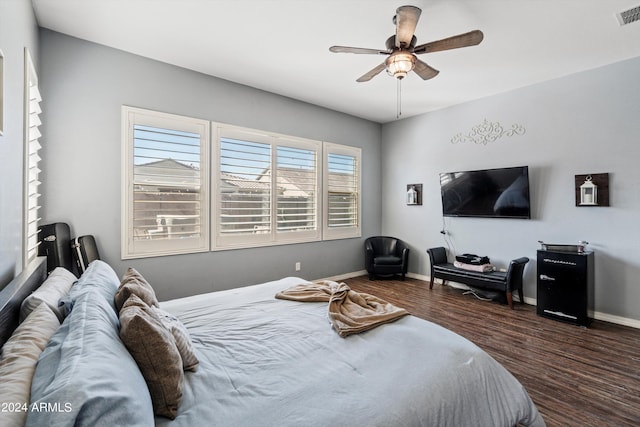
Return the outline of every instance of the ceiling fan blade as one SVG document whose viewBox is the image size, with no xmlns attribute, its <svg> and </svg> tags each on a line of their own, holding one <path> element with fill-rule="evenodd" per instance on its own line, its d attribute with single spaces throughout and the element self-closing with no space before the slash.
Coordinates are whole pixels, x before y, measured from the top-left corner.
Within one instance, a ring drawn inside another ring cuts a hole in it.
<svg viewBox="0 0 640 427">
<path fill-rule="evenodd" d="M 396 26 L 396 36 L 395 43 L 397 48 L 407 48 L 410 46 L 421 12 L 420 8 L 413 6 L 401 6 L 396 10 L 396 14 L 394 18 Z"/>
<path fill-rule="evenodd" d="M 424 62 L 416 58 L 413 71 L 420 76 L 423 80 L 427 80 L 433 78 L 439 74 L 439 71 L 433 68 Z"/>
<path fill-rule="evenodd" d="M 343 53 L 366 54 L 383 54 L 385 55 L 390 53 L 384 50 L 373 49 L 353 47 L 343 46 L 332 46 L 328 49 L 332 52 L 337 53 Z"/>
<path fill-rule="evenodd" d="M 365 82 L 370 80 L 386 68 L 386 64 L 382 63 L 365 74 L 356 80 L 358 82 Z"/>
<path fill-rule="evenodd" d="M 427 53 L 447 50 L 477 45 L 483 40 L 483 34 L 479 29 L 466 33 L 435 41 L 416 46 L 413 53 L 416 54 L 422 54 Z"/>
</svg>

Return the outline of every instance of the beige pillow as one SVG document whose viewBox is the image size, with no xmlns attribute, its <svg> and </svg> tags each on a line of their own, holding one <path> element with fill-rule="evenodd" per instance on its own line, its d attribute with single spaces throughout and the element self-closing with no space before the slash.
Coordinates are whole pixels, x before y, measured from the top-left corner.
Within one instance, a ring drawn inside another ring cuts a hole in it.
<svg viewBox="0 0 640 427">
<path fill-rule="evenodd" d="M 131 295 L 124 304 L 120 312 L 120 336 L 140 369 L 149 389 L 155 414 L 171 419 L 175 419 L 178 407 L 182 397 L 182 388 L 184 377 L 181 357 L 171 334 L 164 326 L 156 314 L 137 295 Z"/>
<path fill-rule="evenodd" d="M 152 309 L 157 315 L 165 327 L 167 329 L 171 332 L 178 350 L 181 356 L 184 370 L 188 370 L 195 371 L 199 361 L 196 356 L 194 350 L 190 336 L 184 324 L 175 316 L 159 308 L 152 307 Z"/>
<path fill-rule="evenodd" d="M 115 304 L 118 311 L 120 310 L 129 297 L 133 294 L 137 296 L 149 306 L 153 306 L 158 307 L 158 301 L 152 287 L 138 271 L 130 267 L 125 273 L 122 278 L 121 283 L 115 295 Z"/>
<path fill-rule="evenodd" d="M 0 357 L 0 403 L 15 405 L 2 413 L 0 425 L 24 425 L 27 414 L 26 410 L 30 403 L 30 397 L 31 385 L 38 358 L 53 335 L 60 325 L 57 317 L 45 302 L 36 307 L 18 327 L 4 345 Z"/>
<path fill-rule="evenodd" d="M 21 306 L 19 320 L 21 322 L 34 310 L 43 302 L 47 304 L 58 318 L 61 323 L 64 319 L 64 313 L 59 308 L 59 300 L 68 294 L 73 284 L 77 279 L 75 275 L 62 267 L 56 267 L 49 275 L 37 290 L 36 290 L 24 300 Z"/>
</svg>

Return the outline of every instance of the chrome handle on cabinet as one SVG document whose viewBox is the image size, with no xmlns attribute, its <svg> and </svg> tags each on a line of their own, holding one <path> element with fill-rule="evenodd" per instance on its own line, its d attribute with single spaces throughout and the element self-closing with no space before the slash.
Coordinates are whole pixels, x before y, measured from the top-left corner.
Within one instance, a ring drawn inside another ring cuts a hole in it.
<svg viewBox="0 0 640 427">
<path fill-rule="evenodd" d="M 539 280 L 555 281 L 556 279 L 552 277 L 548 276 L 544 274 L 540 274 L 539 278 L 541 279 Z"/>
</svg>

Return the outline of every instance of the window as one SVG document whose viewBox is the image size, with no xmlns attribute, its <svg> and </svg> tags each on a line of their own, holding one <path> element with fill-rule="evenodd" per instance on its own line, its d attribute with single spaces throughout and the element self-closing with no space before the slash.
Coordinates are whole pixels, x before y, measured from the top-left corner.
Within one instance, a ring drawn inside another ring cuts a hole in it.
<svg viewBox="0 0 640 427">
<path fill-rule="evenodd" d="M 317 160 L 317 149 L 299 148 L 284 146 L 277 146 L 277 153 L 276 182 L 278 188 L 277 203 L 277 232 L 282 233 L 291 232 L 314 231 L 318 229 L 317 224 L 318 208 L 317 197 L 318 177 L 316 168 Z M 312 236 L 317 237 L 316 232 Z"/>
<path fill-rule="evenodd" d="M 209 125 L 207 121 L 131 108 L 123 106 L 123 140 L 125 144 L 123 159 L 123 206 L 122 259 L 128 258 L 207 251 L 209 247 L 209 210 L 208 169 Z"/>
<path fill-rule="evenodd" d="M 361 149 L 289 136 L 124 106 L 122 110 L 123 170 L 122 193 L 122 259 L 217 250 L 254 247 L 355 237 L 361 234 Z"/>
<path fill-rule="evenodd" d="M 361 149 L 329 143 L 325 143 L 325 155 L 324 184 L 325 210 L 324 239 L 333 239 L 353 237 L 359 237 L 361 233 L 361 202 L 360 198 L 361 192 Z"/>
<path fill-rule="evenodd" d="M 217 168 L 214 204 L 216 231 L 214 247 L 220 249 L 320 240 L 318 198 L 319 179 L 318 164 L 322 147 L 320 142 L 221 125 L 217 125 L 217 149 L 213 159 Z"/>
<path fill-rule="evenodd" d="M 40 106 L 41 96 L 38 87 L 38 80 L 29 51 L 25 49 L 25 137 L 25 145 L 24 210 L 25 214 L 24 229 L 24 262 L 25 266 L 37 256 L 39 219 L 39 188 L 40 184 L 39 177 L 40 170 L 38 164 L 40 160 L 39 153 L 41 147 L 39 140 L 41 134 L 39 130 L 41 123 L 39 116 L 41 112 Z"/>
</svg>

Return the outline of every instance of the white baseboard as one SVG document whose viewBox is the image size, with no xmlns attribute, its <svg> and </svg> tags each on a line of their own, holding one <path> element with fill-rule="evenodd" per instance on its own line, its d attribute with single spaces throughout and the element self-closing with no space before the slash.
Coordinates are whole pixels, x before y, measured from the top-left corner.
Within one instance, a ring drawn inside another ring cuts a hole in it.
<svg viewBox="0 0 640 427">
<path fill-rule="evenodd" d="M 327 277 L 317 280 L 324 280 L 339 281 L 357 277 L 368 274 L 366 270 L 362 270 L 360 271 L 352 272 L 339 275 L 335 276 Z"/>
<path fill-rule="evenodd" d="M 589 316 L 594 319 L 630 327 L 640 329 L 640 320 L 632 319 L 623 317 L 600 312 L 589 312 Z M 345 274 L 325 279 L 335 281 L 347 279 L 367 274 L 366 270 L 359 271 Z M 407 277 L 428 282 L 430 282 L 430 277 L 428 276 L 414 273 L 407 273 Z M 449 286 L 460 289 L 469 289 L 468 286 L 456 282 L 448 281 Z M 524 299 L 524 303 L 535 306 L 537 302 L 536 298 L 526 297 Z M 514 301 L 519 301 L 517 295 L 514 295 Z"/>
<path fill-rule="evenodd" d="M 594 319 L 631 327 L 635 328 L 640 329 L 640 320 L 631 319 L 599 312 L 593 312 L 593 317 Z M 591 315 L 591 311 L 589 314 Z"/>
<path fill-rule="evenodd" d="M 413 279 L 421 280 L 429 282 L 431 277 L 414 273 L 407 273 L 406 277 L 415 278 Z"/>
</svg>

